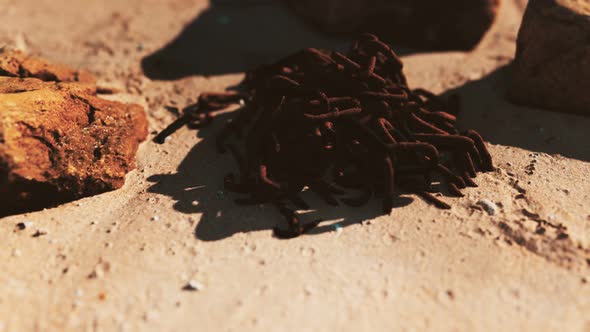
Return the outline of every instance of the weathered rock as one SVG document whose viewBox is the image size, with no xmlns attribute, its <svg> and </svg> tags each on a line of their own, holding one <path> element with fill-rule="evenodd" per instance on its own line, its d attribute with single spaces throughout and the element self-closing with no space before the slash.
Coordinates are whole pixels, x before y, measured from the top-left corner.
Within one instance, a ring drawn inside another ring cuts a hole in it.
<svg viewBox="0 0 590 332">
<path fill-rule="evenodd" d="M 80 197 L 92 195 L 119 188 L 124 184 L 126 173 L 135 167 L 135 156 L 139 143 L 145 139 L 147 134 L 147 124 L 145 112 L 141 106 L 124 104 L 98 98 L 87 84 L 46 82 L 33 78 L 24 78 L 0 77 L 0 198 L 0 216 L 25 209 L 37 209 Z"/>
<path fill-rule="evenodd" d="M 570 112 L 590 114 L 590 34 L 590 2 L 586 0 L 530 0 L 518 36 L 516 57 L 513 68 L 513 78 L 510 90 L 510 96 L 513 102 L 566 112 Z"/>
<path fill-rule="evenodd" d="M 330 0 L 323 1 L 311 0 L 286 0 L 289 5 L 296 12 L 324 32 L 340 34 L 367 32 L 375 33 L 388 42 L 414 47 L 430 49 L 457 49 L 466 50 L 475 47 L 496 18 L 500 0 L 450 0 L 446 1 L 434 0 Z"/>
<path fill-rule="evenodd" d="M 5 76 L 27 78 L 37 78 L 44 81 L 67 82 L 75 82 L 91 84 L 95 84 L 95 79 L 93 75 L 86 71 L 73 69 L 65 65 L 49 63 L 45 60 L 27 55 L 20 51 L 16 50 L 4 50 L 0 49 L 0 76 Z"/>
</svg>

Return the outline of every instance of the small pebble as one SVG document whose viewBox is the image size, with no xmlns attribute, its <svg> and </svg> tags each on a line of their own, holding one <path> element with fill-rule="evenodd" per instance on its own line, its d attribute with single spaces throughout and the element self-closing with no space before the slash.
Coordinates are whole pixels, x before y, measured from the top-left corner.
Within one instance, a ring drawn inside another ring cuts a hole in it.
<svg viewBox="0 0 590 332">
<path fill-rule="evenodd" d="M 195 280 L 190 280 L 183 288 L 183 290 L 192 291 L 199 291 L 203 289 L 204 289 L 204 285 L 199 282 Z"/>
<path fill-rule="evenodd" d="M 143 317 L 146 322 L 153 322 L 157 321 L 160 317 L 160 315 L 158 311 L 152 310 L 150 310 L 146 312 Z"/>
<path fill-rule="evenodd" d="M 447 290 L 446 293 L 449 298 L 449 299 L 453 300 L 455 299 L 455 295 L 453 291 L 451 290 Z"/>
<path fill-rule="evenodd" d="M 474 81 L 480 79 L 482 76 L 482 74 L 478 72 L 471 72 L 468 76 L 467 78 L 472 81 Z"/>
<path fill-rule="evenodd" d="M 89 279 L 98 279 L 104 277 L 105 273 L 110 271 L 111 267 L 110 263 L 106 262 L 102 262 L 98 264 L 88 276 Z"/>
<path fill-rule="evenodd" d="M 17 228 L 20 230 L 24 230 L 33 226 L 33 223 L 29 221 L 25 221 L 27 222 L 21 222 L 17 224 Z"/>
<path fill-rule="evenodd" d="M 481 206 L 489 215 L 494 215 L 496 214 L 498 209 L 496 205 L 494 203 L 487 199 L 482 199 L 477 202 L 477 205 Z"/>
<path fill-rule="evenodd" d="M 41 229 L 37 229 L 35 233 L 34 232 L 33 237 L 38 237 L 43 236 L 48 234 L 48 231 L 46 229 L 42 229 L 41 227 Z"/>
<path fill-rule="evenodd" d="M 22 253 L 19 249 L 14 249 L 12 252 L 12 256 L 15 257 L 19 257 L 23 254 Z"/>
<path fill-rule="evenodd" d="M 157 222 L 161 219 L 157 216 L 153 216 L 151 219 L 151 221 L 156 222 Z"/>
<path fill-rule="evenodd" d="M 23 33 L 18 33 L 16 37 L 14 42 L 15 46 L 16 49 L 22 51 L 23 53 L 27 53 L 28 52 L 27 39 Z"/>
<path fill-rule="evenodd" d="M 333 225 L 334 230 L 338 236 L 343 232 L 343 228 L 341 224 L 338 223 Z"/>
</svg>

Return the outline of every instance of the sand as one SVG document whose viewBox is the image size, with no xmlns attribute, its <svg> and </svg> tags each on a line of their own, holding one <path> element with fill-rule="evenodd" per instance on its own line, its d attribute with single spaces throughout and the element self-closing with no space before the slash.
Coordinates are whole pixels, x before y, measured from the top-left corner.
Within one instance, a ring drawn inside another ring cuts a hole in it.
<svg viewBox="0 0 590 332">
<path fill-rule="evenodd" d="M 223 121 L 199 132 L 183 129 L 164 145 L 143 143 L 138 154 L 138 169 L 130 173 L 123 189 L 47 210 L 0 219 L 0 331 L 395 331 L 482 331 L 505 330 L 534 331 L 590 331 L 590 169 L 589 118 L 516 106 L 505 101 L 516 37 L 525 1 L 505 0 L 499 18 L 478 48 L 471 52 L 415 53 L 403 52 L 410 84 L 442 92 L 459 92 L 465 105 L 459 119 L 461 127 L 478 129 L 487 140 L 498 170 L 477 176 L 478 188 L 467 189 L 463 198 L 444 197 L 454 208 L 443 212 L 411 195 L 402 196 L 391 215 L 378 217 L 379 201 L 359 209 L 328 207 L 318 202 L 316 214 L 331 220 L 311 234 L 285 241 L 272 237 L 272 228 L 282 219 L 272 207 L 236 207 L 231 194 L 222 192 L 222 176 L 234 167 L 230 157 L 216 154 L 212 138 Z M 239 82 L 245 69 L 306 46 L 345 48 L 347 41 L 321 37 L 272 1 L 218 1 L 188 0 L 3 0 L 0 15 L 0 43 L 95 73 L 101 85 L 122 91 L 108 98 L 144 104 L 149 115 L 151 132 L 159 130 L 175 118 L 163 106 L 193 102 L 201 91 L 224 89 Z M 142 59 L 157 52 L 166 58 L 154 69 L 152 56 L 142 71 Z M 497 212 L 491 216 L 478 203 L 481 199 L 494 203 Z M 190 280 L 199 290 L 182 290 Z M 16 227 L 20 222 L 30 222 L 23 231 Z M 47 234 L 33 237 L 40 229 Z"/>
</svg>

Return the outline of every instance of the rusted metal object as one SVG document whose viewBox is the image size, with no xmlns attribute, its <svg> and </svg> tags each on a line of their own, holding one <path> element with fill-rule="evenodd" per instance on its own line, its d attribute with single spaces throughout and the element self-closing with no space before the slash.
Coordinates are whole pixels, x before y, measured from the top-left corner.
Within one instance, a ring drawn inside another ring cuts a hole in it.
<svg viewBox="0 0 590 332">
<path fill-rule="evenodd" d="M 422 89 L 412 90 L 407 85 L 401 60 L 390 47 L 371 34 L 364 34 L 356 41 L 348 54 L 315 49 L 305 49 L 274 64 L 260 67 L 248 73 L 243 84 L 244 92 L 219 95 L 215 102 L 204 93 L 194 112 L 189 112 L 169 128 L 174 129 L 181 123 L 205 124 L 211 117 L 197 116 L 244 99 L 245 105 L 216 137 L 219 152 L 229 151 L 234 155 L 240 175 L 228 174 L 223 181 L 228 191 L 246 194 L 250 197 L 236 200 L 238 204 L 274 203 L 289 222 L 289 230 L 275 230 L 278 237 L 294 237 L 313 228 L 319 221 L 303 226 L 295 210 L 310 208 L 298 195 L 306 189 L 313 191 L 328 204 L 361 206 L 375 196 L 382 200 L 383 214 L 391 212 L 394 197 L 401 192 L 415 193 L 440 208 L 449 209 L 449 205 L 433 195 L 431 185 L 435 177 L 447 185 L 448 192 L 454 196 L 462 196 L 461 189 L 472 184 L 477 171 L 493 171 L 492 159 L 480 135 L 471 129 L 461 134 L 456 127 L 455 105 Z M 158 137 L 160 143 L 171 130 Z"/>
</svg>

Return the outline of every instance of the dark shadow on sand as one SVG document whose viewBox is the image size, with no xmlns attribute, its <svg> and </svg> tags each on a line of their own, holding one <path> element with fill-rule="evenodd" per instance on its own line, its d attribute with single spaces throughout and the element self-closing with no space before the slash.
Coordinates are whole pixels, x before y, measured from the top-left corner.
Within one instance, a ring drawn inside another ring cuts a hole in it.
<svg viewBox="0 0 590 332">
<path fill-rule="evenodd" d="M 190 214 L 202 213 L 194 234 L 196 238 L 205 241 L 221 240 L 237 233 L 268 230 L 278 226 L 287 229 L 287 223 L 275 207 L 270 204 L 247 206 L 237 206 L 233 199 L 247 196 L 223 191 L 223 178 L 229 172 L 237 172 L 235 162 L 229 153 L 218 154 L 215 144 L 215 136 L 233 113 L 227 113 L 217 117 L 211 126 L 197 131 L 201 141 L 195 145 L 178 167 L 176 173 L 155 175 L 147 179 L 154 184 L 147 191 L 172 197 L 176 202 L 173 209 L 183 213 Z M 381 216 L 381 200 L 376 199 L 361 208 L 355 208 L 344 206 L 329 206 L 312 193 L 304 193 L 302 196 L 314 210 L 301 214 L 304 223 L 320 219 L 327 221 L 308 234 L 320 234 L 334 230 L 334 222 L 343 227 Z M 411 203 L 414 199 L 401 195 L 393 202 L 397 208 Z M 175 144 L 173 140 L 165 144 Z"/>
<path fill-rule="evenodd" d="M 542 152 L 550 154 L 559 154 L 565 157 L 586 161 L 590 161 L 590 147 L 588 131 L 590 127 L 590 117 L 583 116 L 516 105 L 509 102 L 507 96 L 511 72 L 511 66 L 505 66 L 499 68 L 480 80 L 470 82 L 446 93 L 459 93 L 462 101 L 462 110 L 458 117 L 459 127 L 475 129 L 488 141 L 494 144 L 517 147 L 535 152 Z"/>
<path fill-rule="evenodd" d="M 349 40 L 338 39 L 319 34 L 294 14 L 279 0 L 212 0 L 209 8 L 203 11 L 170 42 L 157 51 L 142 60 L 142 68 L 147 77 L 157 80 L 174 80 L 193 75 L 201 75 L 208 76 L 243 72 L 262 64 L 271 63 L 304 48 L 313 47 L 344 51 L 349 48 Z M 396 48 L 400 54 L 407 54 L 408 50 Z"/>
</svg>

